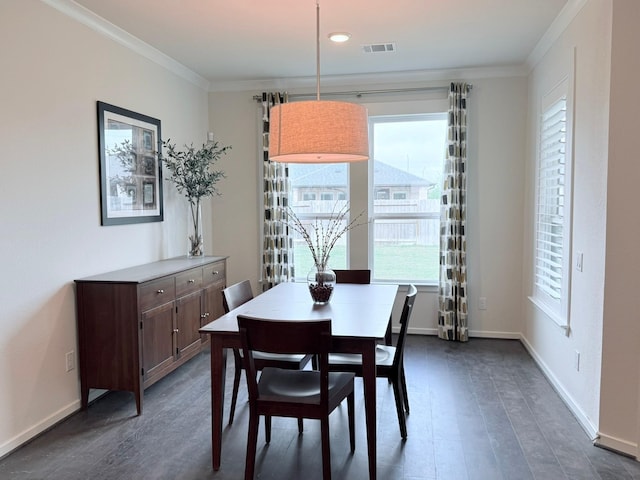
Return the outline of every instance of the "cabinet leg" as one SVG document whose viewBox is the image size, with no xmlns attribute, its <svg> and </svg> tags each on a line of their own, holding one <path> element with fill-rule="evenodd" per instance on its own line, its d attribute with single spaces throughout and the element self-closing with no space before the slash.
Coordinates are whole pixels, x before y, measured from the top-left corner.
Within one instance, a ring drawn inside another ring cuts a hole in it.
<svg viewBox="0 0 640 480">
<path fill-rule="evenodd" d="M 81 386 L 81 410 L 85 410 L 89 407 L 88 406 L 89 388 L 85 387 L 86 386 Z"/>
<path fill-rule="evenodd" d="M 143 395 L 142 390 L 139 390 L 134 392 L 135 399 L 136 403 L 137 414 L 141 416 L 142 410 L 142 399 Z"/>
</svg>

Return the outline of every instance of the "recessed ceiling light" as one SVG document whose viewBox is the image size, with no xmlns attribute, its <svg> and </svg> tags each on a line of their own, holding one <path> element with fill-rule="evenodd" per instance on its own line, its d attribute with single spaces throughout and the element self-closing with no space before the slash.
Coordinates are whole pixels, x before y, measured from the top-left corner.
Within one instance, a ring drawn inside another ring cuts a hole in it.
<svg viewBox="0 0 640 480">
<path fill-rule="evenodd" d="M 347 32 L 333 32 L 335 33 L 330 33 L 328 36 L 330 40 L 337 43 L 341 43 L 345 42 L 349 40 L 351 36 L 351 34 Z"/>
</svg>

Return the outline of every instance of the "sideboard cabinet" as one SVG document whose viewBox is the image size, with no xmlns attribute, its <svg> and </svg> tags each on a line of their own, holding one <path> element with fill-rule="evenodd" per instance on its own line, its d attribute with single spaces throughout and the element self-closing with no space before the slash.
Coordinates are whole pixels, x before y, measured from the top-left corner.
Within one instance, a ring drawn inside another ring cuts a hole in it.
<svg viewBox="0 0 640 480">
<path fill-rule="evenodd" d="M 226 287 L 226 257 L 209 256 L 200 258 L 178 257 L 75 280 L 78 327 L 79 359 L 81 386 L 81 407 L 87 409 L 89 393 L 91 388 L 131 391 L 135 397 L 138 414 L 142 412 L 143 390 L 153 384 L 200 352 L 209 339 L 198 332 L 201 327 L 224 314 L 221 291 Z"/>
</svg>

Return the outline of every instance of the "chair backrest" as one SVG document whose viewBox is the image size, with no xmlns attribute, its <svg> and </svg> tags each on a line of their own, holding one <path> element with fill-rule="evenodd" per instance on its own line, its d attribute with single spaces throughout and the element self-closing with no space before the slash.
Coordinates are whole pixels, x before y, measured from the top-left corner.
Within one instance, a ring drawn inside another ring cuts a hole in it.
<svg viewBox="0 0 640 480">
<path fill-rule="evenodd" d="M 368 284 L 370 283 L 371 275 L 371 271 L 368 269 L 360 269 L 358 270 L 334 270 L 336 277 L 336 283 Z"/>
<path fill-rule="evenodd" d="M 224 309 L 226 313 L 245 303 L 253 298 L 253 294 L 249 280 L 246 280 L 232 285 L 222 290 L 223 302 Z"/>
<path fill-rule="evenodd" d="M 328 388 L 328 354 L 331 348 L 331 319 L 324 319 L 309 321 L 274 320 L 242 315 L 238 315 L 237 318 L 250 400 L 258 398 L 257 381 L 257 371 L 253 357 L 253 351 L 286 354 L 316 354 L 321 375 L 321 403 L 326 404 L 326 396 Z"/>
<path fill-rule="evenodd" d="M 394 368 L 398 368 L 403 360 L 404 345 L 408 327 L 415 300 L 417 294 L 417 290 L 415 286 L 411 284 L 408 289 L 400 319 L 400 330 L 393 361 Z"/>
</svg>

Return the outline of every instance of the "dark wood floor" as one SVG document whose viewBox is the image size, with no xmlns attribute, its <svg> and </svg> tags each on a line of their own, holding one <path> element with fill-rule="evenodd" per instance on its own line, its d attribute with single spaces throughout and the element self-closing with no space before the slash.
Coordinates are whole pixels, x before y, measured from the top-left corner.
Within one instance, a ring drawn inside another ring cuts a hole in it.
<svg viewBox="0 0 640 480">
<path fill-rule="evenodd" d="M 474 339 L 465 344 L 448 343 L 432 337 L 409 336 L 406 355 L 406 366 L 411 412 L 408 421 L 408 440 L 400 441 L 392 390 L 384 380 L 378 381 L 378 479 L 396 479 L 484 480 L 640 479 L 640 463 L 594 446 L 518 341 Z M 204 479 L 235 480 L 243 478 L 248 412 L 244 385 L 241 389 L 234 426 L 224 429 L 222 468 L 214 473 L 211 467 L 209 356 L 205 352 L 146 391 L 143 416 L 137 416 L 132 393 L 113 392 L 0 461 L 0 479 L 44 479 L 172 479 L 187 480 Z M 306 420 L 304 434 L 298 437 L 295 419 L 274 419 L 271 445 L 264 444 L 262 425 L 259 438 L 256 477 L 262 479 L 322 479 L 318 423 Z M 332 478 L 355 480 L 368 478 L 361 380 L 357 380 L 357 445 L 355 455 L 349 455 L 346 405 L 335 411 L 331 418 Z M 225 396 L 225 415 L 231 397 Z M 228 375 L 234 371 L 230 363 Z"/>
</svg>

